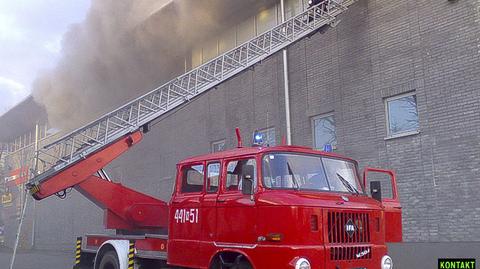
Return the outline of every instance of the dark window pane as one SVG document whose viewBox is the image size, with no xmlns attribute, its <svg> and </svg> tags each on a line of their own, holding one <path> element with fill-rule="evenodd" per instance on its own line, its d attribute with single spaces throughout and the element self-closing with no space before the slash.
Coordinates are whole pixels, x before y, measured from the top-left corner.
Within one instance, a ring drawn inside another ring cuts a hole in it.
<svg viewBox="0 0 480 269">
<path fill-rule="evenodd" d="M 393 100 L 387 102 L 388 109 L 389 129 L 389 135 L 392 135 L 406 132 L 415 131 L 419 130 L 419 125 L 417 108 L 416 95 L 412 95 Z"/>
<path fill-rule="evenodd" d="M 226 190 L 229 191 L 241 191 L 241 187 L 243 178 L 244 166 L 247 165 L 252 165 L 255 167 L 254 170 L 254 186 L 256 186 L 256 182 L 257 178 L 256 173 L 256 163 L 254 159 L 243 159 L 245 160 L 231 161 L 229 162 L 227 166 L 226 185 Z"/>
<path fill-rule="evenodd" d="M 257 132 L 261 135 L 262 135 L 262 146 L 275 146 L 276 144 L 276 136 L 274 127 L 269 129 L 262 130 Z"/>
<path fill-rule="evenodd" d="M 208 165 L 207 172 L 207 192 L 217 192 L 219 184 L 220 167 L 220 163 L 212 163 Z"/>
<path fill-rule="evenodd" d="M 329 116 L 317 118 L 313 120 L 314 134 L 314 140 L 315 148 L 319 149 L 323 149 L 326 144 L 331 145 L 333 149 L 337 146 L 336 135 L 335 121 L 333 115 Z"/>
<path fill-rule="evenodd" d="M 203 165 L 192 165 L 194 166 L 190 166 L 183 168 L 183 173 L 182 186 L 181 193 L 201 192 L 203 188 L 204 176 L 204 170 Z"/>
<path fill-rule="evenodd" d="M 263 180 L 265 187 L 275 189 L 287 189 L 310 190 L 321 190 L 328 191 L 329 189 L 320 156 L 315 156 L 279 153 L 273 153 L 264 156 L 263 161 Z"/>
<path fill-rule="evenodd" d="M 212 152 L 217 152 L 224 151 L 225 149 L 225 140 L 220 140 L 222 141 L 213 142 L 212 145 Z"/>
</svg>

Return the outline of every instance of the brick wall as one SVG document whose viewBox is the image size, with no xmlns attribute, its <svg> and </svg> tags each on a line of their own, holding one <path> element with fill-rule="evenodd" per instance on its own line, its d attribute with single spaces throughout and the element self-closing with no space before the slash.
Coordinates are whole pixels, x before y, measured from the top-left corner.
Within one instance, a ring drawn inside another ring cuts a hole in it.
<svg viewBox="0 0 480 269">
<path fill-rule="evenodd" d="M 403 223 L 405 241 L 413 242 L 450 241 L 480 241 L 480 147 L 480 3 L 475 0 L 461 0 L 457 2 L 416 0 L 394 1 L 359 0 L 346 14 L 335 28 L 327 28 L 289 47 L 292 131 L 294 144 L 312 146 L 311 117 L 321 114 L 333 112 L 337 126 L 338 152 L 359 160 L 361 165 L 396 169 L 401 201 L 404 208 Z M 236 146 L 234 127 L 240 127 L 245 141 L 249 144 L 253 130 L 275 127 L 278 142 L 285 133 L 283 80 L 281 54 L 277 54 L 201 96 L 168 116 L 156 122 L 142 143 L 110 166 L 111 174 L 124 184 L 167 200 L 171 193 L 176 162 L 184 157 L 209 152 L 211 142 L 226 138 L 227 149 Z M 411 91 L 416 91 L 420 126 L 420 134 L 387 140 L 384 98 Z M 75 197 L 76 205 L 70 207 L 89 217 L 75 220 L 67 235 L 73 238 L 82 232 L 84 227 L 100 228 L 102 216 L 90 206 L 83 210 Z M 56 223 L 42 217 L 38 222 L 39 229 L 56 227 Z M 54 206 L 57 202 L 52 200 L 49 205 L 40 203 L 38 207 Z"/>
</svg>

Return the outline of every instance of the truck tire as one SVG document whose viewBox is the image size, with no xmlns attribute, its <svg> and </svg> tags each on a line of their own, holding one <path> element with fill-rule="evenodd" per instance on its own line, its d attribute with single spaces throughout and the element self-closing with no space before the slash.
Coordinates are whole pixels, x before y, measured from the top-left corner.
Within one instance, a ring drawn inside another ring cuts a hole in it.
<svg viewBox="0 0 480 269">
<path fill-rule="evenodd" d="M 243 259 L 239 262 L 239 263 L 233 266 L 232 269 L 253 269 L 249 262 L 247 260 Z"/>
<path fill-rule="evenodd" d="M 101 259 L 98 269 L 120 269 L 120 267 L 118 257 L 115 251 L 109 251 L 105 253 Z"/>
<path fill-rule="evenodd" d="M 253 268 L 249 262 L 249 261 L 244 258 L 240 257 L 242 256 L 237 256 L 237 260 L 231 263 L 224 263 L 220 258 L 216 257 L 210 266 L 209 269 L 253 269 Z"/>
</svg>

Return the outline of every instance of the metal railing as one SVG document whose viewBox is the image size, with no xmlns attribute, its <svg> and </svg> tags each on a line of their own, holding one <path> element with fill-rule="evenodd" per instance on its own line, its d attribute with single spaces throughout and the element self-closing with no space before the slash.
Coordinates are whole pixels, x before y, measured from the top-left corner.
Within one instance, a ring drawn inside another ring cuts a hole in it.
<svg viewBox="0 0 480 269">
<path fill-rule="evenodd" d="M 140 128 L 144 125 L 177 107 L 277 52 L 317 30 L 321 27 L 333 23 L 336 17 L 348 8 L 356 0 L 327 0 L 301 13 L 227 52 L 196 68 L 180 76 L 92 122 L 39 149 L 38 158 L 47 166 L 32 179 L 29 185 L 37 184 L 80 160 L 86 156 L 102 148 L 123 136 Z"/>
</svg>

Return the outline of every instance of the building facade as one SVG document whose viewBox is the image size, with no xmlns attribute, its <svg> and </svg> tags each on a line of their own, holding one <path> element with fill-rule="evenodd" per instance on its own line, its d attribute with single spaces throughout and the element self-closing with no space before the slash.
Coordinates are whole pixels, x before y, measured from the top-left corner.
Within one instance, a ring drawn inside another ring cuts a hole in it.
<svg viewBox="0 0 480 269">
<path fill-rule="evenodd" d="M 291 116 L 293 144 L 323 149 L 326 145 L 336 152 L 358 160 L 361 167 L 380 167 L 396 170 L 401 202 L 403 206 L 403 236 L 405 242 L 421 244 L 435 242 L 455 243 L 471 242 L 478 250 L 480 239 L 480 197 L 476 192 L 480 187 L 480 4 L 477 0 L 454 1 L 412 1 L 360 0 L 347 11 L 335 27 L 326 27 L 288 48 Z M 244 141 L 250 141 L 254 131 L 260 130 L 270 145 L 279 144 L 286 133 L 282 54 L 278 53 L 202 95 L 176 111 L 154 122 L 144 141 L 108 166 L 111 177 L 123 184 L 167 201 L 172 191 L 176 162 L 193 155 L 236 147 L 235 127 L 240 127 Z M 64 247 L 71 248 L 74 237 L 86 232 L 100 232 L 102 228 L 102 211 L 73 191 L 63 202 L 52 197 L 36 205 L 35 245 L 41 248 Z M 265 27 L 276 24 L 278 19 L 278 3 L 246 20 L 245 28 L 235 25 L 235 44 L 247 37 L 238 39 L 244 29 L 252 29 L 250 37 L 259 32 L 259 17 L 266 18 Z M 192 63 L 185 68 L 193 67 L 223 51 L 221 37 L 198 42 L 214 45 L 194 47 L 188 57 Z M 306 3 L 290 0 L 293 12 L 302 10 Z M 273 15 L 260 15 L 270 8 Z"/>
</svg>

